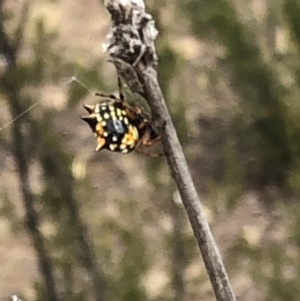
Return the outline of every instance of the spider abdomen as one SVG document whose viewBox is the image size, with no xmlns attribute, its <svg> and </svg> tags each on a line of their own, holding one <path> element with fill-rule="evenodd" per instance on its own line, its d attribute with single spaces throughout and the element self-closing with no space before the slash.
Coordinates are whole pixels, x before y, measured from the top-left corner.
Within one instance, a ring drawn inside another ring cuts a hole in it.
<svg viewBox="0 0 300 301">
<path fill-rule="evenodd" d="M 128 116 L 126 109 L 121 103 L 108 101 L 104 101 L 93 106 L 84 106 L 90 114 L 81 118 L 89 124 L 97 138 L 97 144 L 96 151 L 103 149 L 107 149 L 111 151 L 125 153 L 131 152 L 135 147 L 139 140 L 140 135 L 135 120 Z"/>
</svg>

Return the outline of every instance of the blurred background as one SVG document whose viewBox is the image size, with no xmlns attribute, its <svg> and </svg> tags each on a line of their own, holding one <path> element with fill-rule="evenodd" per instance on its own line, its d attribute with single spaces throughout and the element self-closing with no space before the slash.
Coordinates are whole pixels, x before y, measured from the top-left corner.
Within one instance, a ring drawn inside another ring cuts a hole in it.
<svg viewBox="0 0 300 301">
<path fill-rule="evenodd" d="M 142 300 L 156 301 L 215 300 L 184 210 L 164 159 L 149 158 L 135 153 L 123 155 L 106 151 L 94 153 L 95 140 L 89 128 L 79 117 L 85 113 L 82 104 L 93 104 L 99 100 L 92 95 L 96 91 L 112 93 L 117 90 L 115 69 L 106 61 L 101 47 L 110 24 L 110 18 L 102 2 L 95 0 L 0 0 L 0 167 L 0 297 L 17 294 L 27 300 L 129 301 Z M 226 265 L 233 288 L 239 300 L 300 300 L 300 121 L 299 89 L 300 85 L 300 2 L 296 0 L 176 0 L 146 0 L 147 10 L 154 15 L 159 33 L 157 41 L 159 79 L 187 158 L 195 183 Z M 72 76 L 81 81 L 88 89 L 73 81 Z M 126 91 L 128 98 L 135 101 L 137 97 Z M 23 113 L 18 120 L 13 119 Z"/>
</svg>

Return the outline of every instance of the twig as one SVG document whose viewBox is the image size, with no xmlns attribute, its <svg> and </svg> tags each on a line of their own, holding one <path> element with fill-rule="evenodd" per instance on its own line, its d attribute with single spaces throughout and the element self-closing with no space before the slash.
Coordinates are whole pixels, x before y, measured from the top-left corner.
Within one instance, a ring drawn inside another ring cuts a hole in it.
<svg viewBox="0 0 300 301">
<path fill-rule="evenodd" d="M 111 16 L 112 22 L 111 27 L 103 47 L 108 56 L 109 60 L 115 65 L 120 76 L 125 80 L 132 91 L 138 93 L 146 98 L 152 111 L 154 119 L 161 124 L 166 123 L 165 130 L 162 142 L 171 173 L 176 183 L 189 218 L 195 237 L 197 240 L 217 301 L 232 301 L 236 300 L 229 281 L 221 256 L 214 239 L 205 216 L 204 211 L 198 196 L 193 182 L 180 144 L 157 79 L 156 66 L 158 61 L 154 44 L 157 34 L 152 16 L 145 12 L 145 6 L 143 0 L 106 0 L 105 4 Z"/>
</svg>

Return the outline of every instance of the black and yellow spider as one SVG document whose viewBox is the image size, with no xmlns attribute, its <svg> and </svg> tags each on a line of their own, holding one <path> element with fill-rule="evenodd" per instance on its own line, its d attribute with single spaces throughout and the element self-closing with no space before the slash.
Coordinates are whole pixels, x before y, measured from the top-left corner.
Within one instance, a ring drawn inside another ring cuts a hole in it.
<svg viewBox="0 0 300 301">
<path fill-rule="evenodd" d="M 122 86 L 120 78 L 118 77 L 119 98 L 114 95 L 108 95 L 100 93 L 96 93 L 96 95 L 105 98 L 104 100 L 95 105 L 84 105 L 84 108 L 88 111 L 89 115 L 80 117 L 88 123 L 95 135 L 97 142 L 96 151 L 107 149 L 114 152 L 128 153 L 134 150 L 150 156 L 159 156 L 163 154 L 158 154 L 145 152 L 144 148 L 152 146 L 155 143 L 160 140 L 162 135 L 157 133 L 152 126 L 151 121 L 145 117 L 140 108 L 130 106 L 125 100 L 122 90 Z"/>
</svg>

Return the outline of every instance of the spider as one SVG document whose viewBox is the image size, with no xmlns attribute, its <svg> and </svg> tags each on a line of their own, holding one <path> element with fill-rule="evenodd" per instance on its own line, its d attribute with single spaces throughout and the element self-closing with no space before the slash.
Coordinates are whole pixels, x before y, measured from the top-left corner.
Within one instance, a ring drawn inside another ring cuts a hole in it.
<svg viewBox="0 0 300 301">
<path fill-rule="evenodd" d="M 107 149 L 114 152 L 118 152 L 126 154 L 134 150 L 138 152 L 149 156 L 156 157 L 164 155 L 160 153 L 153 153 L 145 152 L 145 148 L 149 147 L 161 140 L 162 134 L 155 131 L 150 120 L 146 118 L 139 107 L 130 106 L 125 100 L 122 90 L 122 85 L 120 77 L 118 77 L 118 82 L 119 98 L 111 94 L 110 95 L 99 93 L 94 94 L 106 99 L 95 105 L 82 105 L 90 115 L 80 117 L 88 123 L 94 133 L 97 140 L 97 145 L 95 150 L 99 151 L 103 149 Z"/>
</svg>

